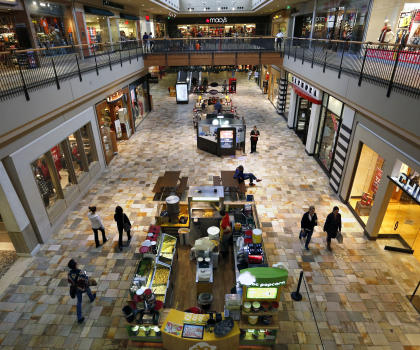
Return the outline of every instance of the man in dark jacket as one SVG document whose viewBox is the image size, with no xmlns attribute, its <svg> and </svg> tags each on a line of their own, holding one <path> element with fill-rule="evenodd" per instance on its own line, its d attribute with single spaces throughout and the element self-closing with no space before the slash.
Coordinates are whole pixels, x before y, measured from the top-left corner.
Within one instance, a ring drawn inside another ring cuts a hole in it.
<svg viewBox="0 0 420 350">
<path fill-rule="evenodd" d="M 331 245 L 331 239 L 337 237 L 337 233 L 342 231 L 341 230 L 341 214 L 339 213 L 339 209 L 336 205 L 332 212 L 327 216 L 323 229 L 327 234 L 327 249 L 331 251 L 332 250 Z"/>
<path fill-rule="evenodd" d="M 310 243 L 313 232 L 315 226 L 317 226 L 317 216 L 315 212 L 315 208 L 314 206 L 310 206 L 308 212 L 306 212 L 303 216 L 301 220 L 301 231 L 299 235 L 299 239 L 303 239 L 306 235 L 305 249 L 309 251 L 309 243 Z"/>
<path fill-rule="evenodd" d="M 70 270 L 68 274 L 68 281 L 71 285 L 75 287 L 76 291 L 77 303 L 77 315 L 78 323 L 83 323 L 84 319 L 82 316 L 82 294 L 86 292 L 90 300 L 90 303 L 94 301 L 96 297 L 96 293 L 93 295 L 89 287 L 88 277 L 85 272 L 80 270 L 75 260 L 71 259 L 68 264 L 68 267 Z"/>
<path fill-rule="evenodd" d="M 250 173 L 244 173 L 244 167 L 241 165 L 236 168 L 233 178 L 237 180 L 239 184 L 243 183 L 245 180 L 249 179 L 250 183 L 249 184 L 250 186 L 254 186 L 256 185 L 252 182 L 255 180 L 258 182 L 262 181 L 261 179 L 257 179 L 257 178 L 254 174 Z"/>
<path fill-rule="evenodd" d="M 122 242 L 123 230 L 126 231 L 128 240 L 128 245 L 130 244 L 131 240 L 131 222 L 130 222 L 128 217 L 127 216 L 123 211 L 122 207 L 121 206 L 117 206 L 115 210 L 114 219 L 117 224 L 117 226 L 119 234 L 119 239 L 118 243 L 120 253 L 122 250 L 123 244 Z"/>
</svg>

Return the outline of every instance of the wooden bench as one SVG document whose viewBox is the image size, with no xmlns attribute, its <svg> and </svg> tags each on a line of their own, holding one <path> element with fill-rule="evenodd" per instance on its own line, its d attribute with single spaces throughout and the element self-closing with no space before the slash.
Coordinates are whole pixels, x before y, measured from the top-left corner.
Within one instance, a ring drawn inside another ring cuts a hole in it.
<svg viewBox="0 0 420 350">
<path fill-rule="evenodd" d="M 177 194 L 179 198 L 181 198 L 184 191 L 186 190 L 188 181 L 188 177 L 182 177 L 180 180 L 180 184 L 177 186 L 176 193 Z"/>
<path fill-rule="evenodd" d="M 220 186 L 222 185 L 222 181 L 220 176 L 213 176 L 213 186 Z"/>
<path fill-rule="evenodd" d="M 232 190 L 237 193 L 238 197 L 238 200 L 241 195 L 245 195 L 246 191 L 246 188 L 245 183 L 238 183 L 238 180 L 234 179 L 234 177 L 235 171 L 221 171 L 221 179 L 223 187 L 229 189 L 227 190 Z"/>
</svg>

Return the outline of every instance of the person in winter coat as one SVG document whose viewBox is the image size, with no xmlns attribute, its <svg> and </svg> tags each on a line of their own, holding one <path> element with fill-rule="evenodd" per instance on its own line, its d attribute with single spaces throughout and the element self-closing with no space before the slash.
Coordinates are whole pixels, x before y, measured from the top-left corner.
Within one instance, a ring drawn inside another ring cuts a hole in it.
<svg viewBox="0 0 420 350">
<path fill-rule="evenodd" d="M 131 224 L 128 217 L 127 216 L 123 211 L 122 207 L 118 206 L 117 206 L 115 210 L 114 219 L 117 224 L 117 226 L 119 234 L 119 239 L 118 243 L 119 247 L 119 250 L 122 251 L 122 245 L 123 247 L 122 240 L 123 230 L 126 231 L 128 239 L 128 244 L 130 243 L 131 239 L 130 230 L 131 232 Z"/>
<path fill-rule="evenodd" d="M 323 229 L 327 234 L 327 249 L 331 251 L 332 250 L 331 245 L 331 239 L 337 237 L 337 233 L 342 231 L 341 230 L 341 215 L 339 212 L 339 208 L 335 205 L 332 212 L 327 216 Z"/>
<path fill-rule="evenodd" d="M 71 285 L 75 287 L 76 291 L 75 294 L 77 298 L 77 317 L 78 323 L 83 323 L 84 319 L 82 316 L 82 294 L 86 292 L 90 300 L 90 303 L 94 301 L 96 297 L 96 293 L 92 294 L 89 285 L 88 277 L 86 272 L 79 270 L 77 262 L 73 259 L 71 259 L 68 264 L 68 267 L 70 270 L 68 274 L 68 281 Z"/>
<path fill-rule="evenodd" d="M 306 212 L 303 216 L 301 220 L 301 231 L 299 235 L 299 239 L 303 239 L 306 235 L 305 248 L 307 250 L 309 250 L 309 243 L 310 243 L 314 228 L 318 224 L 317 221 L 317 216 L 315 212 L 315 208 L 314 206 L 310 206 L 308 212 Z"/>
<path fill-rule="evenodd" d="M 93 206 L 90 206 L 89 209 L 88 217 L 91 223 L 92 229 L 94 233 L 94 237 L 97 249 L 100 245 L 98 237 L 98 230 L 101 231 L 102 235 L 103 243 L 104 245 L 107 241 L 107 237 L 106 239 L 105 230 L 102 221 L 100 217 L 96 212 L 97 207 Z"/>
</svg>

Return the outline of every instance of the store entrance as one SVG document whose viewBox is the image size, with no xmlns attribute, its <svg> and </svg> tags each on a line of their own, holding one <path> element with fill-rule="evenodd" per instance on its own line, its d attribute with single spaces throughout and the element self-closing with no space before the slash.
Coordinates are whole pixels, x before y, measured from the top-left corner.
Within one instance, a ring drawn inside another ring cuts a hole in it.
<svg viewBox="0 0 420 350">
<path fill-rule="evenodd" d="M 297 135 L 302 141 L 303 144 L 306 144 L 307 135 L 311 112 L 312 102 L 309 101 L 297 95 L 297 105 L 295 118 L 294 129 Z"/>
<path fill-rule="evenodd" d="M 386 249 L 403 251 L 414 254 L 419 261 L 420 259 L 420 206 L 418 202 L 413 199 L 411 195 L 397 185 L 392 184 L 393 191 L 390 199 L 388 203 L 386 212 L 379 231 L 379 238 L 396 238 L 390 240 Z M 408 175 L 411 186 L 418 185 L 420 175 L 409 168 L 403 172 Z"/>
</svg>

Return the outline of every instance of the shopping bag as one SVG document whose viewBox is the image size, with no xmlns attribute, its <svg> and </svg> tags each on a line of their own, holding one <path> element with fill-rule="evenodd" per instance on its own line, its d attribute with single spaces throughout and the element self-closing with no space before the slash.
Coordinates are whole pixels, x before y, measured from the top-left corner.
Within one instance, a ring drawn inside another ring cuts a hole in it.
<svg viewBox="0 0 420 350">
<path fill-rule="evenodd" d="M 93 278 L 89 278 L 88 282 L 89 284 L 89 286 L 97 286 L 97 281 Z"/>
<path fill-rule="evenodd" d="M 306 238 L 307 234 L 307 231 L 303 229 L 301 229 L 299 236 L 301 238 Z"/>
<path fill-rule="evenodd" d="M 338 243 L 341 244 L 343 243 L 343 236 L 341 232 L 337 232 L 336 238 Z"/>
</svg>

